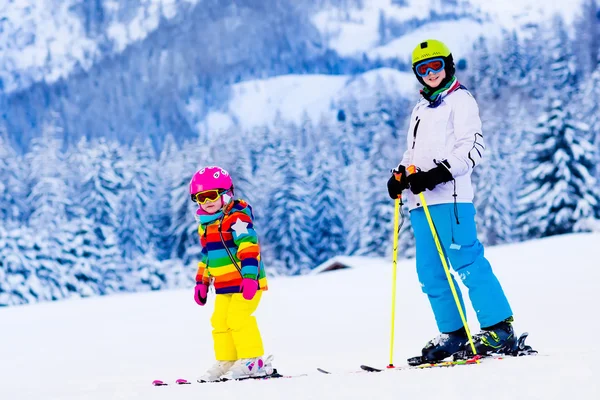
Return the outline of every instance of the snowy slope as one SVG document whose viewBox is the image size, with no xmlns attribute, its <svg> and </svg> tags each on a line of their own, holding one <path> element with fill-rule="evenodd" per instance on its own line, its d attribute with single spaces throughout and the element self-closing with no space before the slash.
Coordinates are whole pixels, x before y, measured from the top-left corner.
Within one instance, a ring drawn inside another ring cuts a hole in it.
<svg viewBox="0 0 600 400">
<path fill-rule="evenodd" d="M 577 234 L 488 249 L 488 256 L 503 284 L 515 312 L 517 331 L 530 331 L 529 342 L 541 352 L 539 357 L 494 361 L 475 366 L 435 370 L 387 371 L 381 374 L 346 374 L 362 363 L 385 365 L 388 359 L 391 261 L 373 258 L 362 268 L 301 277 L 273 279 L 257 314 L 267 351 L 276 355 L 275 366 L 285 373 L 310 373 L 306 377 L 284 380 L 239 382 L 188 386 L 151 387 L 152 379 L 194 378 L 212 363 L 212 346 L 209 323 L 212 305 L 200 309 L 192 300 L 190 290 L 124 295 L 0 309 L 0 347 L 0 399 L 28 399 L 142 399 L 146 400 L 171 399 L 403 399 L 420 398 L 471 399 L 598 399 L 600 345 L 594 336 L 600 327 L 598 317 L 600 271 L 598 267 L 600 234 Z M 395 363 L 400 365 L 406 357 L 417 354 L 423 344 L 437 332 L 425 297 L 420 291 L 412 260 L 398 264 L 398 290 Z M 321 375 L 313 370 L 317 365 L 339 372 L 330 376 Z M 469 306 L 469 319 L 475 321 L 473 313 Z"/>
<path fill-rule="evenodd" d="M 0 51 L 2 55 L 0 63 L 0 80 L 5 91 L 9 92 L 30 83 L 44 78 L 51 82 L 70 72 L 78 62 L 84 68 L 90 66 L 94 57 L 99 53 L 96 42 L 85 35 L 82 21 L 70 10 L 75 0 L 61 2 L 24 0 L 0 2 L 1 29 L 0 42 Z"/>
<path fill-rule="evenodd" d="M 457 60 L 466 51 L 479 36 L 498 37 L 502 29 L 522 31 L 526 31 L 529 24 L 550 20 L 555 13 L 562 14 L 568 25 L 580 9 L 581 0 L 570 1 L 566 0 L 545 1 L 533 0 L 510 0 L 498 1 L 476 0 L 461 1 L 427 0 L 405 0 L 406 6 L 399 6 L 391 0 L 370 0 L 363 2 L 365 7 L 346 10 L 334 7 L 322 10 L 314 16 L 313 21 L 317 27 L 328 40 L 328 45 L 343 55 L 359 55 L 363 53 L 384 57 L 406 57 L 418 42 L 430 38 L 442 38 L 447 41 L 451 49 L 456 49 Z M 397 23 L 404 23 L 412 19 L 421 21 L 422 25 L 412 29 L 400 37 L 398 43 L 379 44 L 379 22 L 381 14 Z M 431 11 L 449 20 L 442 22 L 430 20 Z M 468 18 L 452 18 L 455 14 L 468 16 Z"/>
<path fill-rule="evenodd" d="M 471 53 L 474 39 L 482 35 L 487 36 L 500 37 L 501 31 L 501 25 L 491 25 L 483 24 L 466 18 L 456 21 L 449 21 L 430 23 L 418 29 L 391 41 L 385 45 L 376 47 L 368 51 L 367 54 L 371 59 L 378 58 L 384 59 L 393 58 L 399 58 L 410 62 L 411 53 L 417 44 L 422 41 L 431 38 L 437 38 L 442 40 L 451 50 L 456 61 L 466 57 Z"/>
<path fill-rule="evenodd" d="M 233 85 L 232 96 L 226 111 L 212 111 L 199 125 L 213 133 L 227 129 L 234 122 L 247 129 L 273 123 L 275 116 L 279 113 L 283 120 L 300 123 L 305 111 L 315 124 L 322 115 L 335 115 L 338 110 L 330 106 L 351 94 L 360 102 L 372 100 L 375 86 L 380 79 L 389 94 L 397 94 L 410 98 L 414 97 L 418 94 L 417 83 L 412 73 L 403 72 L 388 68 L 381 68 L 355 76 L 323 75 L 285 75 L 267 79 L 247 81 Z"/>
<path fill-rule="evenodd" d="M 200 0 L 139 0 L 135 2 L 121 2 L 114 0 L 99 0 L 95 1 L 79 0 L 15 0 L 0 2 L 0 65 L 0 89 L 9 92 L 22 88 L 41 80 L 52 82 L 69 75 L 78 65 L 84 69 L 89 68 L 102 54 L 101 47 L 109 45 L 116 51 L 121 51 L 131 43 L 143 39 L 158 27 L 161 18 L 172 19 L 183 5 L 195 4 Z M 103 11 L 99 12 L 94 8 L 96 3 L 105 5 Z M 95 27 L 86 29 L 86 22 Z"/>
</svg>

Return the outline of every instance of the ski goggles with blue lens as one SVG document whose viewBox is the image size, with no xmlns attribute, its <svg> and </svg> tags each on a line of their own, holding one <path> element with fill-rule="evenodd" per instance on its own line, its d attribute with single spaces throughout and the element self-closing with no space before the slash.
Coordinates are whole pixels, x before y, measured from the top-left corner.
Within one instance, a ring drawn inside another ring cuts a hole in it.
<svg viewBox="0 0 600 400">
<path fill-rule="evenodd" d="M 414 69 L 418 76 L 423 77 L 427 76 L 430 72 L 437 73 L 441 72 L 445 67 L 445 62 L 443 58 L 432 58 L 434 59 L 429 59 L 422 62 L 416 65 L 415 65 Z"/>
</svg>

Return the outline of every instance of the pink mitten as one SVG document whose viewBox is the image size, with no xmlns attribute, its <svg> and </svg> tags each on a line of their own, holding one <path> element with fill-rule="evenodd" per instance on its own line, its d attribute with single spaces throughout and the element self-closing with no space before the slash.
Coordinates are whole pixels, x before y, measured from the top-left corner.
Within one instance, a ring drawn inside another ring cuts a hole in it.
<svg viewBox="0 0 600 400">
<path fill-rule="evenodd" d="M 240 290 L 245 300 L 252 300 L 254 297 L 258 289 L 258 283 L 257 279 L 243 278 L 241 283 Z"/>
<path fill-rule="evenodd" d="M 196 283 L 195 290 L 194 299 L 198 305 L 203 306 L 206 304 L 208 291 L 208 286 L 202 283 Z"/>
</svg>

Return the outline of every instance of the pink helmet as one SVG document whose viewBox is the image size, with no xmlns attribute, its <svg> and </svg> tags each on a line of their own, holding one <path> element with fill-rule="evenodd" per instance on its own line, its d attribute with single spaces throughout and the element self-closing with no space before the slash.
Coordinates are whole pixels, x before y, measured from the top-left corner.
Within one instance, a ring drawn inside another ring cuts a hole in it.
<svg viewBox="0 0 600 400">
<path fill-rule="evenodd" d="M 208 166 L 197 171 L 193 176 L 190 182 L 189 191 L 193 201 L 195 201 L 194 197 L 196 193 L 211 190 L 216 190 L 220 189 L 228 191 L 233 195 L 233 182 L 228 172 L 220 167 L 216 166 Z"/>
</svg>

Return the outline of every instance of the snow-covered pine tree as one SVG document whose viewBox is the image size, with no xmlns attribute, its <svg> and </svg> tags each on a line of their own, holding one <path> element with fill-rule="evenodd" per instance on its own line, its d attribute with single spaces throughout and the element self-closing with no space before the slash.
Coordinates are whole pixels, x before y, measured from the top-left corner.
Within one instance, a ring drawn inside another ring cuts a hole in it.
<svg viewBox="0 0 600 400">
<path fill-rule="evenodd" d="M 309 203 L 312 208 L 313 230 L 313 235 L 311 239 L 313 250 L 316 254 L 315 266 L 334 256 L 344 254 L 346 250 L 346 234 L 344 221 L 348 216 L 341 197 L 341 191 L 340 172 L 342 167 L 340 160 L 333 157 L 332 149 L 326 143 L 322 143 L 314 158 L 313 174 L 309 178 Z"/>
<path fill-rule="evenodd" d="M 584 0 L 581 5 L 581 9 L 573 24 L 575 31 L 575 36 L 577 39 L 574 43 L 574 53 L 577 60 L 576 64 L 578 74 L 587 75 L 591 74 L 598 67 L 600 60 L 599 56 L 600 48 L 600 3 L 596 0 Z"/>
<path fill-rule="evenodd" d="M 57 231 L 67 218 L 67 210 L 70 206 L 71 202 L 65 176 L 66 165 L 62 148 L 61 129 L 48 122 L 43 129 L 42 137 L 32 139 L 30 152 L 26 156 L 26 160 L 30 166 L 29 186 L 31 190 L 27 197 L 27 201 L 33 208 L 29 220 L 30 225 L 38 230 L 39 234 L 45 236 L 50 235 L 55 236 Z"/>
<path fill-rule="evenodd" d="M 368 142 L 368 138 L 358 138 L 359 131 L 366 133 L 362 128 L 364 127 L 360 112 L 360 108 L 357 100 L 353 95 L 349 95 L 342 103 L 338 113 L 337 123 L 329 129 L 329 142 L 331 147 L 332 155 L 344 166 L 351 164 L 356 148 L 359 147 L 364 150 Z"/>
<path fill-rule="evenodd" d="M 586 123 L 577 121 L 573 116 L 571 100 L 577 83 L 572 52 L 564 22 L 560 15 L 553 19 L 554 36 L 550 43 L 551 52 L 549 86 L 546 94 L 549 104 L 547 112 L 542 115 L 534 132 L 535 138 L 531 151 L 525 160 L 524 167 L 526 171 L 524 186 L 519 195 L 518 222 L 524 235 L 537 237 L 572 232 L 577 221 L 588 218 L 594 214 L 599 202 L 597 183 L 594 175 L 597 150 L 589 140 L 589 127 Z"/>
<path fill-rule="evenodd" d="M 371 149 L 369 153 L 366 180 L 360 183 L 361 189 L 359 195 L 363 197 L 362 205 L 367 211 L 365 216 L 359 213 L 360 219 L 353 218 L 353 224 L 358 224 L 365 231 L 361 238 L 360 254 L 383 256 L 390 253 L 392 247 L 394 208 L 394 201 L 390 199 L 387 193 L 387 182 L 391 175 L 390 171 L 399 160 L 398 155 L 401 149 L 400 141 L 394 139 L 389 129 L 374 134 Z"/>
<path fill-rule="evenodd" d="M 498 72 L 501 73 L 501 85 L 506 89 L 523 86 L 526 73 L 525 68 L 525 61 L 520 41 L 515 30 L 509 32 L 504 30 L 500 56 L 501 67 Z"/>
<path fill-rule="evenodd" d="M 85 212 L 85 216 L 91 220 L 94 228 L 95 244 L 99 255 L 98 266 L 101 270 L 103 275 L 103 293 L 117 292 L 125 289 L 122 283 L 122 274 L 127 273 L 128 269 L 121 261 L 116 233 L 118 222 L 117 218 L 121 191 L 124 185 L 123 159 L 120 147 L 115 143 L 110 143 L 103 139 L 99 139 L 92 142 L 87 149 L 88 156 L 81 185 L 81 206 Z"/>
<path fill-rule="evenodd" d="M 589 124 L 590 128 L 587 138 L 593 145 L 595 152 L 594 171 L 593 173 L 597 182 L 600 182 L 600 105 L 597 100 L 600 96 L 600 64 L 592 74 L 590 79 L 581 81 L 581 88 L 577 93 L 577 99 L 576 103 L 580 103 L 581 107 L 576 108 L 581 112 L 577 116 L 578 119 L 584 120 Z M 592 226 L 596 229 L 600 226 L 600 222 L 592 222 L 588 221 L 586 224 Z M 600 207 L 598 207 L 595 214 L 594 218 L 600 220 Z"/>
<path fill-rule="evenodd" d="M 69 263 L 63 258 L 65 245 L 70 241 L 69 233 L 66 229 L 67 225 L 67 210 L 71 207 L 73 195 L 67 181 L 68 176 L 61 137 L 63 133 L 51 121 L 47 121 L 41 137 L 33 139 L 31 145 L 31 150 L 25 157 L 30 167 L 30 176 L 27 182 L 31 188 L 27 201 L 32 205 L 32 212 L 29 219 L 29 226 L 35 230 L 36 234 L 31 238 L 32 242 L 25 250 L 25 255 L 32 270 L 40 282 L 40 286 L 34 289 L 37 300 L 55 300 L 68 297 L 77 292 L 76 287 L 76 281 L 69 272 Z"/>
<path fill-rule="evenodd" d="M 264 259 L 268 266 L 272 266 L 283 274 L 301 274 L 311 269 L 314 256 L 311 244 L 311 231 L 312 225 L 310 205 L 307 196 L 308 190 L 306 182 L 305 170 L 299 160 L 296 149 L 288 140 L 283 140 L 272 165 L 273 171 L 271 177 L 273 183 L 270 187 L 265 213 L 268 224 L 267 230 L 258 232 L 268 245 L 265 249 Z"/>
<path fill-rule="evenodd" d="M 251 156 L 251 151 L 248 144 L 252 143 L 252 136 L 247 132 L 242 130 L 237 126 L 232 126 L 220 137 L 213 137 L 211 141 L 209 155 L 210 161 L 206 160 L 207 165 L 217 165 L 225 169 L 230 173 L 234 186 L 234 190 L 236 197 L 241 198 L 253 203 L 257 194 L 254 178 Z M 222 140 L 224 136 L 228 139 L 226 141 Z"/>
<path fill-rule="evenodd" d="M 64 266 L 65 275 L 69 276 L 69 283 L 75 287 L 69 290 L 75 292 L 79 297 L 88 297 L 96 295 L 101 295 L 105 293 L 104 272 L 102 269 L 102 254 L 103 248 L 99 246 L 98 239 L 93 221 L 82 214 L 79 218 L 69 221 L 64 227 L 64 241 L 61 248 L 62 252 L 60 260 L 61 267 Z"/>
<path fill-rule="evenodd" d="M 481 35 L 473 47 L 473 60 L 472 64 L 474 67 L 471 71 L 471 78 L 469 84 L 469 88 L 479 99 L 496 99 L 500 97 L 503 86 L 501 80 L 501 67 L 499 57 L 490 54 L 487 39 Z"/>
<path fill-rule="evenodd" d="M 281 146 L 281 142 L 282 138 L 279 131 L 274 130 L 266 126 L 253 130 L 253 136 L 255 139 L 250 142 L 250 153 L 251 165 L 255 165 L 255 168 L 252 181 L 252 186 L 256 188 L 250 200 L 252 205 L 257 226 L 261 226 L 261 232 L 265 233 L 270 229 L 269 206 L 269 197 L 276 189 L 277 182 L 271 178 L 274 173 L 273 167 L 279 158 L 278 150 Z M 264 240 L 262 246 L 265 250 L 266 254 L 274 254 L 270 249 L 271 245 L 268 240 Z M 275 263 L 278 261 L 272 258 L 271 262 Z"/>
<path fill-rule="evenodd" d="M 135 279 L 138 281 L 137 287 L 143 290 L 159 290 L 168 287 L 168 278 L 167 273 L 168 271 L 162 268 L 162 263 L 157 259 L 153 249 L 151 248 L 146 253 L 138 254 L 135 259 L 131 261 Z M 193 284 L 191 280 L 189 284 Z"/>
<path fill-rule="evenodd" d="M 525 238 L 532 237 L 539 237 L 572 232 L 574 226 L 578 220 L 592 216 L 599 205 L 599 199 L 596 179 L 592 174 L 597 160 L 595 147 L 585 138 L 589 128 L 587 124 L 573 120 L 569 111 L 565 105 L 558 97 L 552 101 L 549 111 L 541 117 L 537 127 L 531 134 L 535 135 L 535 142 L 523 164 L 526 171 L 524 186 L 519 195 L 517 221 Z"/>
<path fill-rule="evenodd" d="M 576 73 L 575 60 L 572 43 L 569 37 L 567 29 L 562 15 L 554 15 L 552 27 L 552 34 L 548 43 L 550 49 L 549 70 L 549 83 L 554 92 L 549 92 L 555 97 L 559 97 L 567 102 L 571 97 L 576 88 L 578 81 L 578 77 Z"/>
<path fill-rule="evenodd" d="M 27 165 L 12 147 L 7 136 L 0 130 L 0 219 L 5 225 L 14 222 L 23 221 L 30 212 L 30 206 L 26 199 L 28 191 L 27 186 L 27 179 L 28 172 Z"/>
<path fill-rule="evenodd" d="M 151 142 L 147 140 L 143 143 L 136 141 L 125 155 L 123 160 L 124 182 L 119 194 L 120 200 L 118 213 L 119 224 L 116 231 L 119 241 L 119 247 L 122 257 L 129 260 L 135 259 L 142 254 L 146 254 L 150 247 L 150 241 L 152 230 L 148 217 L 149 209 L 155 207 L 153 196 L 156 190 L 157 181 L 154 167 L 156 163 Z"/>
<path fill-rule="evenodd" d="M 104 244 L 96 231 L 98 227 L 94 221 L 86 216 L 88 212 L 84 206 L 84 201 L 86 197 L 84 186 L 93 161 L 91 154 L 96 154 L 95 150 L 85 137 L 79 140 L 77 144 L 68 149 L 66 153 L 66 180 L 72 201 L 67 210 L 68 221 L 62 225 L 61 248 L 59 263 L 64 275 L 75 281 L 69 280 L 68 284 L 75 286 L 69 290 L 76 292 L 77 296 L 86 297 L 104 294 L 104 286 L 102 265 L 104 261 L 102 257 L 105 251 Z"/>
<path fill-rule="evenodd" d="M 483 244 L 494 245 L 511 241 L 513 229 L 514 213 L 514 208 L 511 202 L 512 197 L 510 194 L 513 189 L 512 185 L 514 176 L 518 172 L 515 167 L 502 153 L 501 136 L 507 133 L 504 129 L 499 129 L 501 125 L 496 127 L 492 126 L 486 127 L 490 131 L 496 131 L 496 135 L 486 135 L 486 149 L 483 162 L 474 169 L 474 181 L 476 186 L 474 204 L 477 211 L 476 218 L 479 237 Z"/>
<path fill-rule="evenodd" d="M 36 273 L 38 269 L 36 257 L 36 253 L 40 248 L 34 249 L 34 230 L 23 225 L 9 229 L 4 229 L 4 226 L 0 227 L 0 261 L 0 277 L 2 277 L 0 287 L 0 304 L 7 305 L 14 305 L 31 303 L 45 299 L 42 285 Z"/>
<path fill-rule="evenodd" d="M 201 249 L 197 232 L 198 226 L 194 216 L 197 206 L 190 198 L 189 189 L 190 181 L 193 175 L 199 168 L 200 161 L 192 154 L 184 149 L 193 147 L 194 143 L 186 143 L 181 147 L 185 150 L 181 151 L 172 166 L 173 170 L 174 184 L 170 197 L 170 206 L 173 213 L 170 233 L 174 240 L 172 258 L 180 258 L 185 266 L 199 259 Z"/>
<path fill-rule="evenodd" d="M 171 134 L 168 134 L 165 139 L 163 147 L 158 160 L 153 169 L 155 174 L 154 178 L 157 183 L 154 188 L 154 192 L 152 195 L 152 203 L 148 210 L 148 221 L 151 226 L 151 236 L 150 240 L 157 256 L 158 260 L 165 260 L 171 257 L 173 245 L 173 238 L 170 233 L 172 224 L 171 220 L 173 213 L 171 206 L 170 196 L 173 189 L 176 178 L 180 172 L 172 166 L 177 164 L 177 158 L 179 155 L 179 150 L 174 138 Z"/>
<path fill-rule="evenodd" d="M 548 49 L 549 36 L 552 36 L 545 27 L 538 25 L 530 28 L 529 34 L 523 39 L 522 48 L 525 75 L 523 85 L 523 89 L 531 100 L 522 105 L 526 106 L 531 103 L 536 105 L 541 108 L 545 106 L 543 97 L 540 93 L 540 82 L 547 82 L 549 78 L 549 59 L 551 55 Z"/>
</svg>

